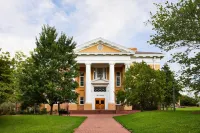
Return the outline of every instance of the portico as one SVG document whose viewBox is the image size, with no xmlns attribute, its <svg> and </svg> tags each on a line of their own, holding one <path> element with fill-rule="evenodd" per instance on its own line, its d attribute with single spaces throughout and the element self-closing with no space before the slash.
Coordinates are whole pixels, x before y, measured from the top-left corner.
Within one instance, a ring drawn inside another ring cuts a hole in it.
<svg viewBox="0 0 200 133">
<path fill-rule="evenodd" d="M 80 62 L 80 67 L 83 72 L 85 69 L 85 84 L 84 88 L 85 93 L 84 98 L 85 96 L 84 110 L 94 110 L 99 109 L 111 110 L 115 110 L 116 101 L 115 98 L 116 91 L 122 88 L 122 75 L 125 71 L 125 66 L 126 68 L 128 67 L 127 63 L 117 63 L 113 61 L 103 61 L 106 63 L 98 63 L 97 60 L 99 58 L 96 58 L 96 61 L 88 61 L 84 64 Z M 120 73 L 118 80 L 118 87 L 115 82 L 116 80 L 116 72 Z M 97 104 L 100 104 L 98 105 L 102 107 L 100 108 L 99 108 Z"/>
</svg>

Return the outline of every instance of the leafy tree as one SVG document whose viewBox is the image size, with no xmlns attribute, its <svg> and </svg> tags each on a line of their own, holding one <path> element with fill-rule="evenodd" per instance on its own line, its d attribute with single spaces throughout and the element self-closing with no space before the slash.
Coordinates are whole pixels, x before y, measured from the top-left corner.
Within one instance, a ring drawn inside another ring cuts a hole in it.
<svg viewBox="0 0 200 133">
<path fill-rule="evenodd" d="M 12 80 L 11 76 L 13 71 L 13 67 L 12 69 L 13 64 L 12 59 L 11 61 L 10 54 L 7 52 L 1 52 L 1 48 L 0 51 L 0 78 L 0 104 L 6 101 L 10 96 L 13 92 L 11 88 Z"/>
<path fill-rule="evenodd" d="M 19 79 L 19 87 L 21 94 L 20 100 L 22 101 L 22 105 L 21 108 L 24 109 L 25 109 L 30 106 L 34 106 L 35 104 L 44 103 L 46 102 L 44 97 L 42 93 L 43 92 L 41 88 L 40 90 L 40 85 L 44 85 L 40 83 L 43 82 L 38 80 L 39 78 L 40 80 L 40 74 L 39 72 L 34 65 L 33 60 L 31 57 L 28 57 L 21 65 L 21 73 L 18 75 L 17 76 Z"/>
<path fill-rule="evenodd" d="M 36 38 L 36 48 L 32 54 L 31 58 L 28 59 L 26 64 L 25 64 L 21 79 L 21 88 L 24 93 L 23 97 L 32 103 L 37 102 L 35 103 L 46 102 L 51 106 L 51 110 L 50 114 L 52 115 L 53 105 L 59 101 L 61 103 L 67 100 L 74 100 L 77 98 L 77 94 L 72 90 L 77 87 L 77 83 L 72 79 L 78 76 L 78 66 L 75 60 L 76 56 L 73 50 L 77 44 L 72 40 L 74 39 L 68 37 L 62 32 L 59 38 L 55 28 L 47 25 L 43 27 L 41 32 L 39 38 Z"/>
<path fill-rule="evenodd" d="M 189 87 L 198 92 L 200 92 L 200 36 L 200 1 L 198 0 L 182 0 L 177 3 L 172 3 L 166 2 L 164 5 L 160 4 L 155 4 L 157 7 L 157 12 L 154 14 L 151 13 L 151 19 L 148 21 L 152 24 L 155 34 L 151 35 L 151 40 L 148 42 L 152 45 L 154 45 L 166 51 L 178 49 L 182 49 L 184 52 L 176 52 L 173 56 L 172 62 L 178 62 L 182 66 L 181 73 L 181 80 L 183 81 L 184 85 Z"/>
<path fill-rule="evenodd" d="M 19 75 L 21 74 L 23 65 L 22 65 L 25 61 L 26 57 L 23 52 L 17 52 L 16 51 L 15 56 L 16 57 L 12 58 L 13 66 L 13 70 L 11 76 L 12 84 L 10 86 L 13 92 L 13 94 L 9 97 L 8 101 L 14 103 L 15 103 L 15 111 L 18 111 L 18 102 L 20 102 L 21 94 L 22 93 L 19 88 Z"/>
<path fill-rule="evenodd" d="M 151 69 L 149 65 L 148 65 L 144 62 L 140 63 L 135 63 L 126 71 L 124 79 L 124 87 L 126 88 L 124 91 L 124 93 L 120 92 L 117 96 L 117 100 L 118 98 L 123 101 L 121 102 L 130 105 L 132 105 L 139 104 L 140 106 L 141 111 L 151 109 L 156 109 L 162 100 L 163 94 L 163 88 L 165 84 L 165 77 L 162 71 L 156 70 Z M 120 95 L 125 95 L 125 97 L 123 96 Z"/>
<path fill-rule="evenodd" d="M 179 93 L 182 87 L 180 84 L 181 83 L 177 81 L 179 80 L 176 80 L 173 72 L 172 72 L 167 64 L 165 64 L 162 68 L 162 70 L 165 74 L 166 83 L 164 89 L 163 105 L 163 109 L 164 107 L 165 106 L 168 110 L 168 108 L 173 102 L 173 87 L 175 91 L 175 101 L 177 102 L 179 99 L 180 93 Z"/>
<path fill-rule="evenodd" d="M 181 106 L 196 106 L 196 105 L 198 101 L 198 100 L 195 99 L 191 97 L 184 95 L 183 94 L 180 98 L 180 102 Z"/>
</svg>

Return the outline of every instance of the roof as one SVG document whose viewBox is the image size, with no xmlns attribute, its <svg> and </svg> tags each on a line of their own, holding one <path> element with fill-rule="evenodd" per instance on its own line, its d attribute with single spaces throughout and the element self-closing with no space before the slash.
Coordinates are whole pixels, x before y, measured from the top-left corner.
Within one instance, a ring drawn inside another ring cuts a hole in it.
<svg viewBox="0 0 200 133">
<path fill-rule="evenodd" d="M 163 53 L 155 52 L 148 52 L 136 51 L 135 54 L 161 54 Z"/>
<path fill-rule="evenodd" d="M 78 45 L 75 50 L 76 53 L 78 53 L 83 50 L 94 45 L 96 44 L 94 43 L 102 42 L 109 46 L 113 48 L 118 49 L 121 51 L 123 51 L 123 53 L 135 54 L 135 51 L 132 50 L 123 46 L 110 41 L 102 38 L 100 37 L 101 38 L 97 38 L 93 40 L 92 40 L 81 45 Z"/>
<path fill-rule="evenodd" d="M 127 48 L 123 46 L 110 41 L 100 37 L 101 38 L 97 38 L 83 44 L 82 45 L 78 45 L 75 50 L 75 53 L 78 55 L 88 55 L 86 56 L 91 55 L 124 55 L 128 56 L 143 57 L 161 57 L 161 58 L 165 56 L 162 53 L 158 52 L 147 52 L 137 51 L 137 48 Z M 115 49 L 119 50 L 121 52 L 105 52 L 103 53 L 99 52 L 101 53 L 93 52 L 80 52 L 83 50 L 91 47 L 99 43 L 100 44 L 104 43 L 104 45 L 106 45 Z"/>
</svg>

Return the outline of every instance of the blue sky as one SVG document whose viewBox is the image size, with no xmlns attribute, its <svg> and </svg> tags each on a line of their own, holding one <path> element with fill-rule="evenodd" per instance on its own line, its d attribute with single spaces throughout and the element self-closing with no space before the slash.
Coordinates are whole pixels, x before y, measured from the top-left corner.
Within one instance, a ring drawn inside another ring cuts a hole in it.
<svg viewBox="0 0 200 133">
<path fill-rule="evenodd" d="M 4 51 L 8 51 L 12 54 L 17 51 L 22 51 L 28 55 L 35 47 L 35 37 L 38 36 L 41 31 L 42 24 L 48 24 L 51 26 L 55 26 L 58 31 L 66 33 L 69 36 L 73 36 L 78 45 L 96 38 L 101 37 L 121 45 L 128 47 L 137 47 L 141 51 L 151 51 L 160 52 L 161 50 L 153 46 L 151 46 L 146 42 L 150 39 L 150 35 L 154 32 L 151 29 L 151 25 L 147 25 L 143 24 L 148 20 L 150 16 L 149 12 L 155 12 L 156 9 L 153 3 L 164 3 L 165 0 L 100 0 L 27 0 L 8 0 L 4 1 L 0 1 L 0 47 Z M 170 53 L 165 53 L 166 55 L 162 62 L 163 65 L 170 57 Z M 179 68 L 177 64 L 171 64 L 173 70 L 178 70 Z"/>
</svg>

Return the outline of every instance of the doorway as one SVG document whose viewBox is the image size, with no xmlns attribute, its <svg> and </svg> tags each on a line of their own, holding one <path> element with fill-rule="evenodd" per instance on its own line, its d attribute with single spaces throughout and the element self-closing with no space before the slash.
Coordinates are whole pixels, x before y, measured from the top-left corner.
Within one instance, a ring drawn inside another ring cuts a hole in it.
<svg viewBox="0 0 200 133">
<path fill-rule="evenodd" d="M 98 110 L 104 110 L 105 108 L 105 98 L 95 98 L 95 109 Z"/>
</svg>

